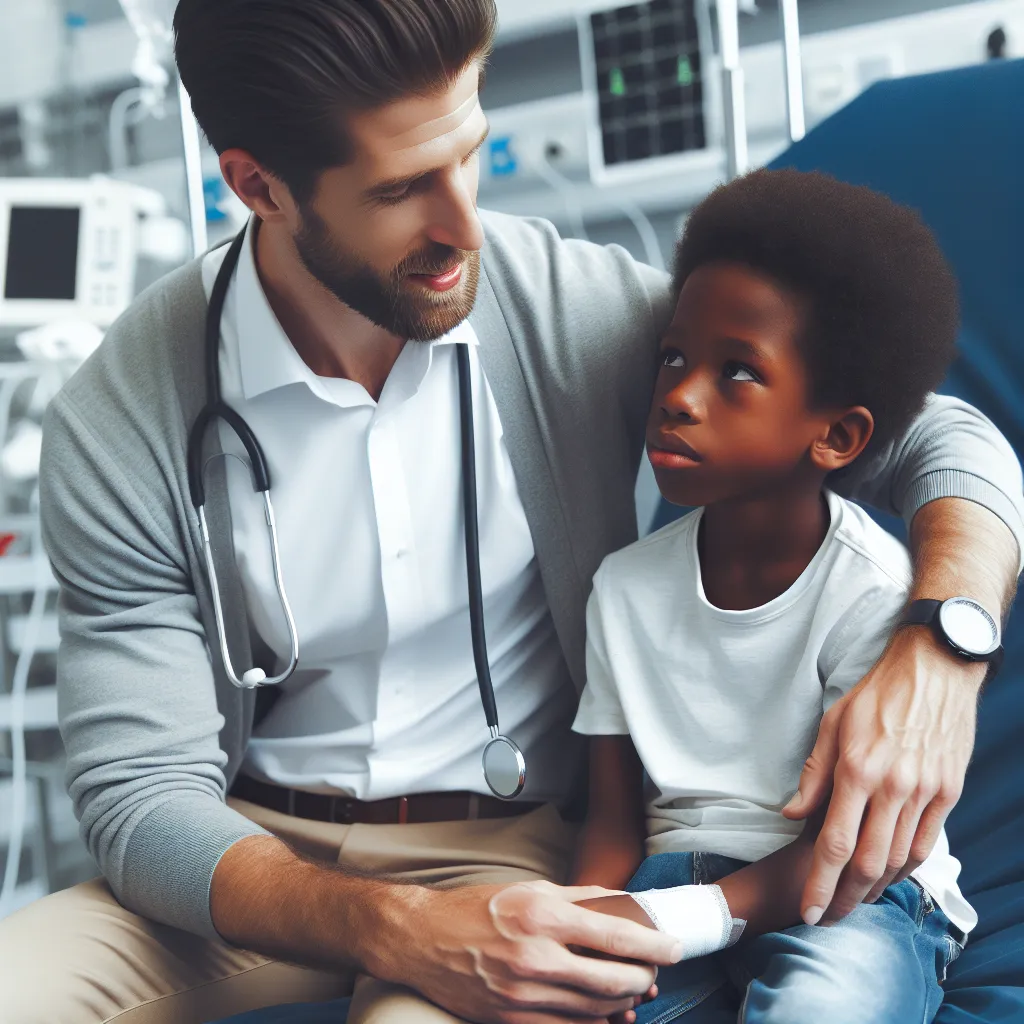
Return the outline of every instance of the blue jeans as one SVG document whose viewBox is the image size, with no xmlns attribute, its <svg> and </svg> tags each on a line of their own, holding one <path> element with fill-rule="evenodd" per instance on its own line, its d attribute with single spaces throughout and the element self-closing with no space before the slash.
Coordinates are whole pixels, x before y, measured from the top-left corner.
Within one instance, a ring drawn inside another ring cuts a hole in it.
<svg viewBox="0 0 1024 1024">
<path fill-rule="evenodd" d="M 781 932 L 766 934 L 725 951 L 660 970 L 658 999 L 637 1009 L 638 1024 L 667 1024 L 685 1016 L 685 1024 L 923 1024 L 930 1024 L 939 1010 L 946 970 L 962 949 L 951 933 L 950 921 L 913 879 L 888 887 L 876 904 L 862 904 L 842 920 L 828 927 L 799 925 Z M 654 856 L 644 861 L 627 888 L 634 891 L 716 881 L 742 867 L 744 862 L 709 854 L 673 853 Z"/>
</svg>

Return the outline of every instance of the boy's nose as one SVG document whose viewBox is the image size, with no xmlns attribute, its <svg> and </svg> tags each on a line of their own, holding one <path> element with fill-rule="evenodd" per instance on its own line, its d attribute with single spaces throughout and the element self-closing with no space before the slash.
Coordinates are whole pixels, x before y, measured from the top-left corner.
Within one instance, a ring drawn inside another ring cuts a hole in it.
<svg viewBox="0 0 1024 1024">
<path fill-rule="evenodd" d="M 693 423 L 699 422 L 703 417 L 703 403 L 701 399 L 699 385 L 697 381 L 689 377 L 666 392 L 663 397 L 661 404 L 662 410 L 666 417 Z"/>
</svg>

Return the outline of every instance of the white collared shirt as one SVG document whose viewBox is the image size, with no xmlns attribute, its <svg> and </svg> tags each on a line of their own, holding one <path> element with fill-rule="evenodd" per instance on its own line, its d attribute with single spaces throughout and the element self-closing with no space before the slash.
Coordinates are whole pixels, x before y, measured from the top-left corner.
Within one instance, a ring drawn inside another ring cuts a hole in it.
<svg viewBox="0 0 1024 1024">
<path fill-rule="evenodd" d="M 360 383 L 316 376 L 302 360 L 274 316 L 255 271 L 251 228 L 224 305 L 220 358 L 223 398 L 246 419 L 265 451 L 280 542 L 282 571 L 300 639 L 300 666 L 251 740 L 242 770 L 255 777 L 310 791 L 340 792 L 366 800 L 444 789 L 486 792 L 480 757 L 489 735 L 478 689 L 470 637 L 463 523 L 458 385 L 454 344 L 469 346 L 474 407 L 481 566 L 489 660 L 502 730 L 522 747 L 529 767 L 525 799 L 561 801 L 572 791 L 579 755 L 569 732 L 576 700 L 559 647 L 493 397 L 477 356 L 477 336 L 467 321 L 434 343 L 406 343 L 376 403 Z M 261 499 L 253 493 L 246 467 L 227 459 L 234 546 L 251 626 L 277 655 L 279 666 L 287 662 L 288 636 L 275 587 Z M 208 296 L 226 251 L 221 247 L 203 259 L 203 280 Z M 220 437 L 227 452 L 244 453 L 233 434 L 222 424 Z"/>
</svg>

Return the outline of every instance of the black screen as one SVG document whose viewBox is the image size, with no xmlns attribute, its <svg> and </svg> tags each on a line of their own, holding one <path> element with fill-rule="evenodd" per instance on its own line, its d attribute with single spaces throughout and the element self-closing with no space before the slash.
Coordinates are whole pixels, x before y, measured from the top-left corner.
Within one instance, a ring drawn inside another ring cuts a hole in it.
<svg viewBox="0 0 1024 1024">
<path fill-rule="evenodd" d="M 76 296 L 76 275 L 80 221 L 80 207 L 59 208 L 22 206 L 11 208 L 4 294 L 5 299 L 46 300 L 74 300 Z"/>
<path fill-rule="evenodd" d="M 699 40 L 693 0 L 655 0 L 599 13 L 590 16 L 599 99 L 604 161 L 606 166 L 705 148 L 706 142 Z"/>
</svg>

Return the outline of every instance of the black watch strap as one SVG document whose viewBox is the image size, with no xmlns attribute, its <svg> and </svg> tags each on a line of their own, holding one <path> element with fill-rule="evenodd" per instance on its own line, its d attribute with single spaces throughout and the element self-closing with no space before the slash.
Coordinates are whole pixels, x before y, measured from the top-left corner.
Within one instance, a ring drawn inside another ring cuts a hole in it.
<svg viewBox="0 0 1024 1024">
<path fill-rule="evenodd" d="M 950 642 L 938 622 L 938 611 L 944 602 L 936 599 L 917 599 L 909 605 L 900 623 L 901 626 L 912 625 L 920 625 L 931 626 L 939 638 L 948 645 L 950 649 L 960 657 L 971 661 L 986 662 L 989 667 L 986 679 L 991 679 L 1000 668 L 1004 659 L 1004 648 L 1002 644 L 988 655 L 977 657 L 968 654 Z"/>
<path fill-rule="evenodd" d="M 903 625 L 932 625 L 943 602 L 936 599 L 919 599 L 911 603 L 907 609 L 901 623 Z"/>
</svg>

